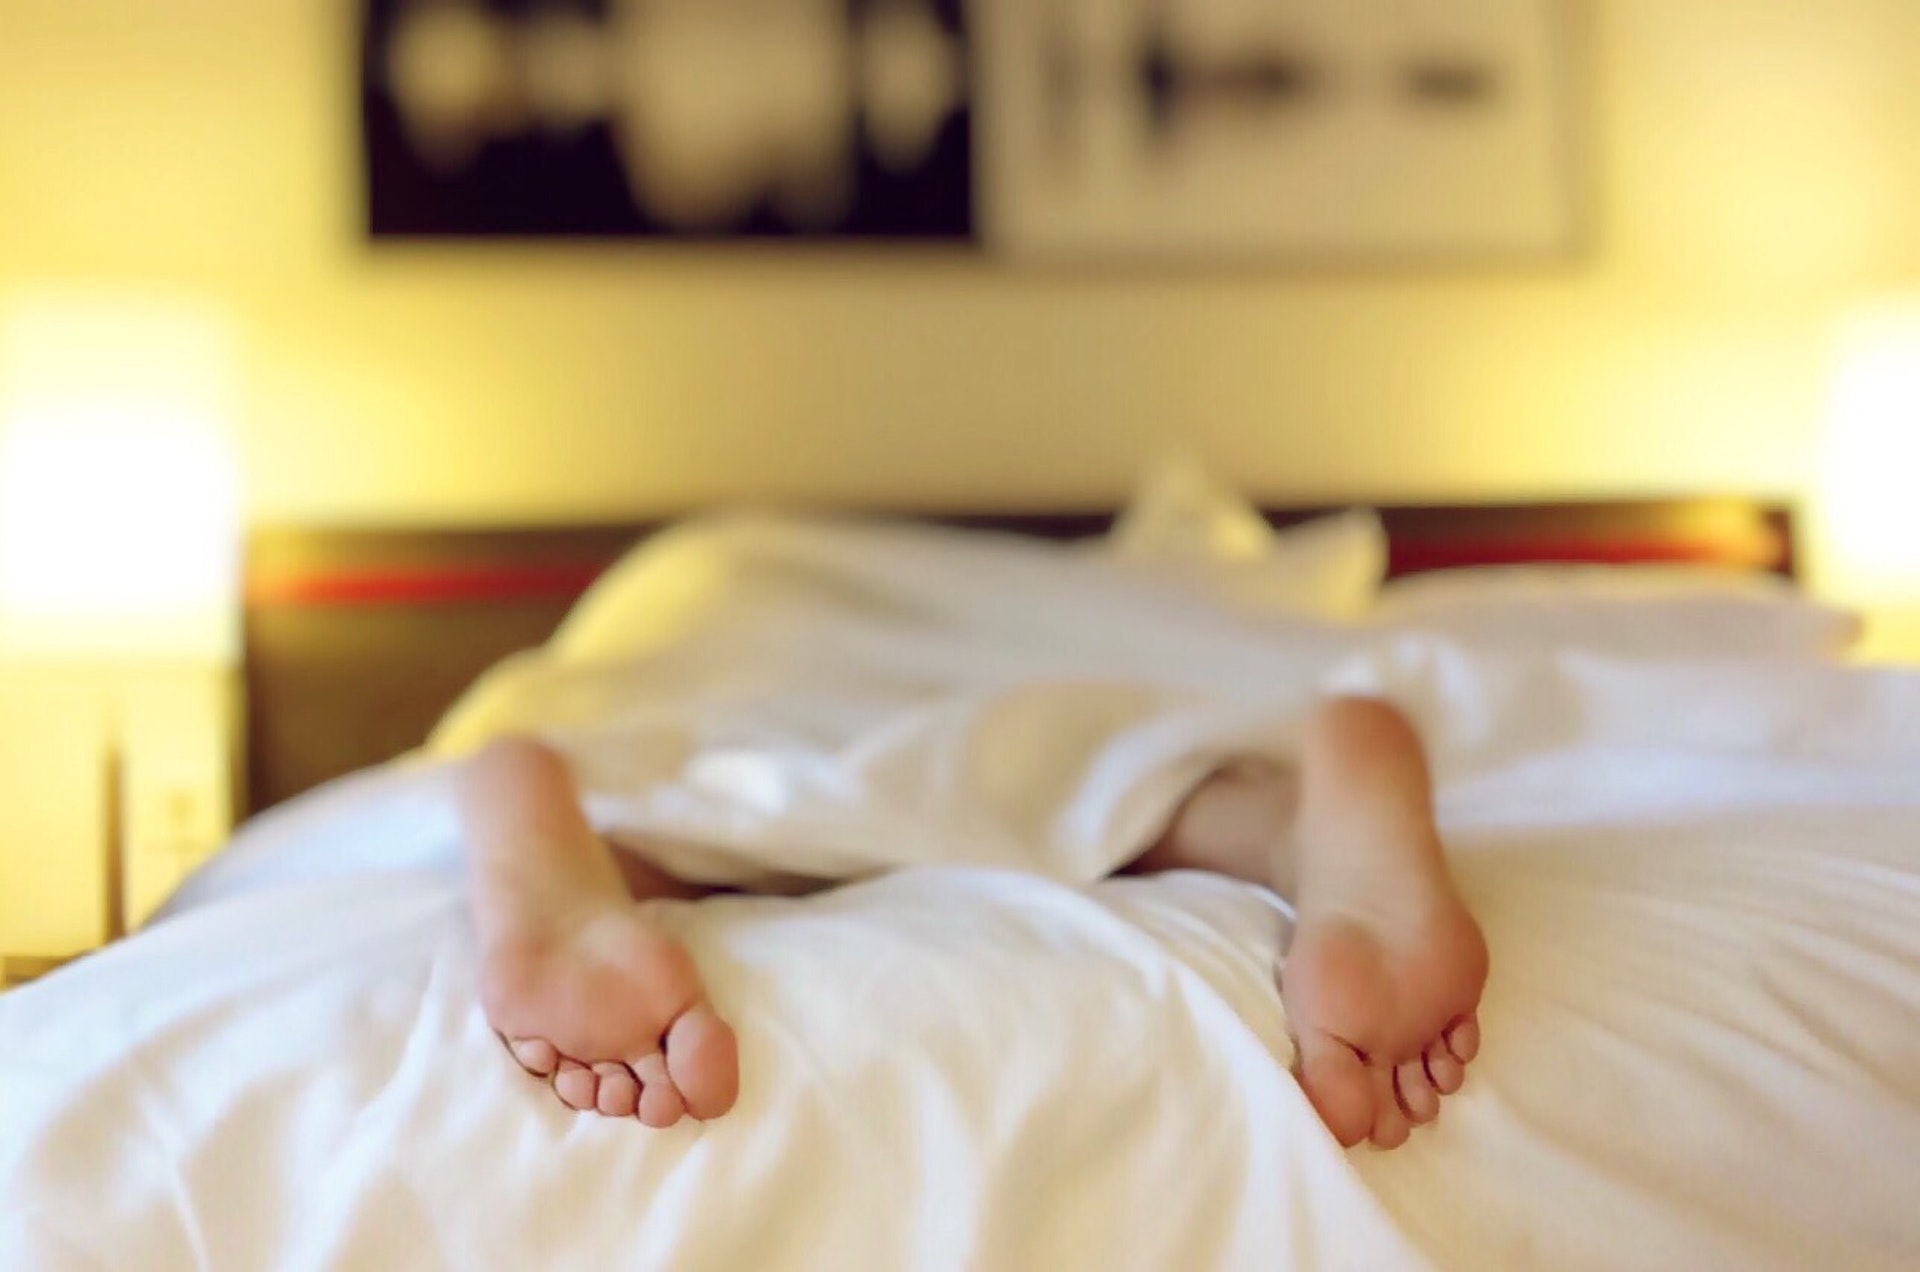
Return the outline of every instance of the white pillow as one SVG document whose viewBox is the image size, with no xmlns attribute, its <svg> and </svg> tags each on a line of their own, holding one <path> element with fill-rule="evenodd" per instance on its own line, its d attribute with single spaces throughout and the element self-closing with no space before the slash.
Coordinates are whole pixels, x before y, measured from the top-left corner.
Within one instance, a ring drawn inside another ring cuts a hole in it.
<svg viewBox="0 0 1920 1272">
<path fill-rule="evenodd" d="M 1387 567 L 1387 536 L 1372 510 L 1358 509 L 1325 517 L 1278 532 L 1247 499 L 1220 484 L 1189 459 L 1176 458 L 1149 468 L 1107 537 L 1104 550 L 1117 562 L 1181 581 L 1207 601 L 1245 612 L 1299 614 L 1341 620 L 1358 618 L 1372 606 Z"/>
<path fill-rule="evenodd" d="M 1148 667 L 1179 655 L 1170 632 L 1245 630 L 1247 614 L 1197 594 L 1185 575 L 1147 573 L 1108 554 L 1101 539 L 1073 546 L 1017 535 L 841 517 L 736 512 L 696 517 L 646 541 L 604 574 L 574 608 L 544 651 L 563 662 L 616 661 L 693 648 L 712 658 L 744 656 L 746 650 L 814 648 L 814 642 L 864 642 L 909 630 L 954 643 L 972 659 L 1083 656 L 1093 633 L 1130 633 L 1119 645 Z M 1282 630 L 1324 635 L 1324 619 L 1275 602 L 1285 613 L 1263 613 L 1254 620 L 1270 638 Z M 1282 581 L 1270 573 L 1252 582 L 1267 587 Z"/>
<path fill-rule="evenodd" d="M 1528 565 L 1443 570 L 1393 581 L 1382 590 L 1370 621 L 1382 629 L 1436 632 L 1471 641 L 1540 643 L 1647 657 L 1749 656 L 1826 659 L 1840 655 L 1860 637 L 1861 621 L 1855 614 L 1815 602 L 1782 578 L 1755 573 L 1695 566 Z"/>
<path fill-rule="evenodd" d="M 1013 613 L 1028 634 L 1079 626 L 1101 604 L 1103 613 L 1184 603 L 1267 618 L 1354 620 L 1370 606 L 1386 564 L 1385 535 L 1369 512 L 1341 513 L 1277 535 L 1243 500 L 1184 480 L 1149 482 L 1125 513 L 1114 535 L 1072 546 L 1007 534 L 969 532 L 920 523 L 745 511 L 714 513 L 680 523 L 639 545 L 601 577 L 574 608 L 547 649 L 565 660 L 635 657 L 693 638 L 720 613 L 823 607 L 897 618 L 912 616 L 949 630 L 989 628 Z"/>
<path fill-rule="evenodd" d="M 1107 547 L 1116 557 L 1170 564 L 1208 565 L 1229 562 L 1256 562 L 1273 556 L 1278 536 L 1257 508 L 1242 496 L 1215 481 L 1204 468 L 1184 455 L 1162 459 L 1144 471 L 1127 505 L 1119 515 L 1107 537 Z"/>
</svg>

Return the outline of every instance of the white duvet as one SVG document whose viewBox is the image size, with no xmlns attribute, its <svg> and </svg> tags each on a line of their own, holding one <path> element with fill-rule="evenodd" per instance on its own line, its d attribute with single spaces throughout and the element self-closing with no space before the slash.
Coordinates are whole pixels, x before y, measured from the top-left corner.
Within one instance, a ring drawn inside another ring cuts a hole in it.
<svg viewBox="0 0 1920 1272">
<path fill-rule="evenodd" d="M 662 545 L 588 603 L 550 650 L 503 668 L 448 721 L 434 749 L 449 756 L 500 728 L 539 728 L 575 758 L 597 822 L 620 841 L 662 840 L 676 870 L 724 881 L 861 875 L 826 895 L 658 907 L 689 943 L 742 1040 L 743 1097 L 729 1118 L 662 1133 L 570 1115 L 507 1061 L 480 1015 L 452 851 L 446 760 L 434 756 L 355 778 L 257 824 L 144 935 L 0 1001 L 0 1268 L 672 1267 L 677 1268 L 1914 1267 L 1920 1259 L 1920 678 L 1798 661 L 1665 663 L 1514 644 L 1495 649 L 1246 618 L 1196 607 L 1095 561 L 929 537 L 877 545 L 829 528 L 774 534 L 752 524 Z M 1197 771 L 1237 746 L 1281 750 L 1303 704 L 1330 687 L 1388 693 L 1417 716 L 1436 758 L 1443 825 L 1494 952 L 1482 1057 L 1436 1126 L 1393 1155 L 1338 1150 L 1288 1077 L 1286 1024 L 1272 982 L 1287 916 L 1261 891 L 1198 875 L 1093 883 L 1152 830 Z"/>
</svg>

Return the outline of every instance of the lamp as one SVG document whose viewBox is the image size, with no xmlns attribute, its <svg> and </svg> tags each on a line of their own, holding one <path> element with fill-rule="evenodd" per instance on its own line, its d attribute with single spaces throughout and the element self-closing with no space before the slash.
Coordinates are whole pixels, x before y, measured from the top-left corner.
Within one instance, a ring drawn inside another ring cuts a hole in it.
<svg viewBox="0 0 1920 1272">
<path fill-rule="evenodd" d="M 1863 308 L 1842 324 L 1838 335 L 1830 405 L 1822 447 L 1816 510 L 1817 576 L 1823 591 L 1868 613 L 1867 656 L 1920 655 L 1920 397 L 1920 297 Z"/>
<path fill-rule="evenodd" d="M 238 647 L 238 493 L 230 431 L 234 341 L 231 327 L 218 313 L 188 303 L 72 293 L 17 299 L 0 320 L 0 658 L 35 675 L 78 677 L 99 690 L 104 798 L 107 935 L 121 935 L 127 919 L 126 807 L 138 783 L 128 761 L 130 733 L 153 733 L 152 678 L 178 668 L 217 669 L 230 678 Z M 200 765 L 197 792 L 209 786 L 205 746 L 183 744 L 176 726 L 142 751 L 179 791 L 178 768 L 190 753 Z M 231 722 L 223 720 L 193 736 L 226 734 Z"/>
</svg>

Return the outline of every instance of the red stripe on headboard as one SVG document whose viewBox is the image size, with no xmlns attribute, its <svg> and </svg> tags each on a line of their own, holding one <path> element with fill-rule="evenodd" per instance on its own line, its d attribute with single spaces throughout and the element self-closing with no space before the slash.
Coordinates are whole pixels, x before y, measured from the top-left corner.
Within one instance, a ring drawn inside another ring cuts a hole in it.
<svg viewBox="0 0 1920 1272">
<path fill-rule="evenodd" d="M 249 586 L 248 602 L 261 605 L 339 606 L 412 605 L 572 601 L 582 595 L 606 568 L 604 564 L 581 563 L 537 566 L 359 570 L 290 574 L 255 580 Z"/>
<path fill-rule="evenodd" d="M 1647 540 L 1483 541 L 1461 540 L 1393 542 L 1390 549 L 1391 574 L 1399 575 L 1454 568 L 1540 564 L 1644 565 L 1715 565 L 1746 569 L 1775 567 L 1779 562 L 1779 544 L 1757 545 L 1751 540 Z"/>
<path fill-rule="evenodd" d="M 531 565 L 497 566 L 427 566 L 408 568 L 322 568 L 307 572 L 275 573 L 250 581 L 249 603 L 264 606 L 341 607 L 460 604 L 569 603 L 581 596 L 607 568 L 606 562 L 580 561 Z M 1753 542 L 1724 539 L 1565 540 L 1459 539 L 1399 539 L 1390 544 L 1391 575 L 1398 576 L 1450 568 L 1558 563 L 1606 565 L 1689 564 L 1768 569 L 1777 564 L 1778 544 L 1765 551 Z"/>
</svg>

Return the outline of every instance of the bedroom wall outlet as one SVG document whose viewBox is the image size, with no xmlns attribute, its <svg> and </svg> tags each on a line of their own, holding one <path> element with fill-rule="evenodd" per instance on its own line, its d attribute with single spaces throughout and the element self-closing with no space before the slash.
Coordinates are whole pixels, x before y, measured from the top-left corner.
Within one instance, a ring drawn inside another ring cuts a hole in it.
<svg viewBox="0 0 1920 1272">
<path fill-rule="evenodd" d="M 221 666 L 178 666 L 140 671 L 129 678 L 123 700 L 122 761 L 122 802 L 126 918 L 129 931 L 143 923 L 188 873 L 219 849 L 233 831 L 234 745 L 237 704 L 234 672 Z"/>
</svg>

